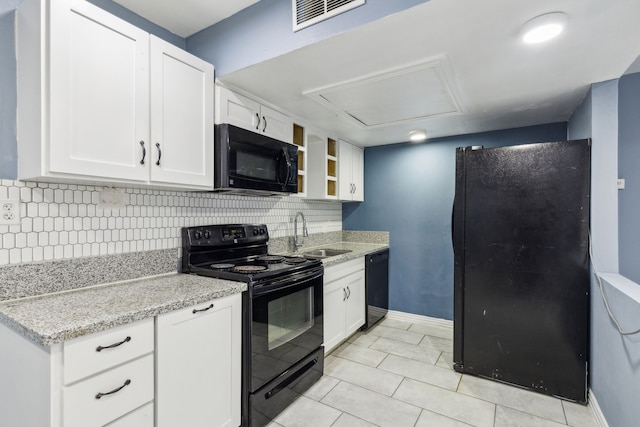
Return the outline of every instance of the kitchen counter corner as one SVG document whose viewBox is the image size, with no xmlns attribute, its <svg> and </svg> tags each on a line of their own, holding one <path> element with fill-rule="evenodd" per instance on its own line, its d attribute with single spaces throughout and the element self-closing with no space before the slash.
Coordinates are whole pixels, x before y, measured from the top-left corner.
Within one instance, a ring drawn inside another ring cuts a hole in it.
<svg viewBox="0 0 640 427">
<path fill-rule="evenodd" d="M 84 335 L 100 331 L 182 308 L 245 291 L 247 287 L 246 283 L 236 282 L 186 274 L 176 273 L 64 292 L 14 300 L 0 303 L 0 322 L 6 325 L 33 342 L 42 346 L 48 346 Z"/>
</svg>

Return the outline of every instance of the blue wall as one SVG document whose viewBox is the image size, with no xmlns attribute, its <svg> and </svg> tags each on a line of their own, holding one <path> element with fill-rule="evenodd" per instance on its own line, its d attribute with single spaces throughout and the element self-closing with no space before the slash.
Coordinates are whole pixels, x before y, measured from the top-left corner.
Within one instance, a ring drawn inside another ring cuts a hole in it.
<svg viewBox="0 0 640 427">
<path fill-rule="evenodd" d="M 288 0 L 262 0 L 231 17 L 187 38 L 187 50 L 215 65 L 217 75 L 223 75 L 303 47 L 389 15 L 428 1 L 429 0 L 404 0 L 400 1 L 378 0 L 367 0 L 365 4 L 327 20 L 298 31 L 294 33 L 292 29 L 292 2 Z"/>
<path fill-rule="evenodd" d="M 640 253 L 640 227 L 638 223 L 640 216 L 640 80 L 640 72 L 622 77 L 619 81 L 619 96 L 618 103 L 619 107 L 618 126 L 619 137 L 618 160 L 618 176 L 625 179 L 625 189 L 618 192 L 619 212 L 619 267 L 620 273 L 640 284 L 640 263 L 637 258 Z"/>
<path fill-rule="evenodd" d="M 451 242 L 451 211 L 455 190 L 455 148 L 461 146 L 480 145 L 491 147 L 537 142 L 565 140 L 567 132 L 566 123 L 546 125 L 429 140 L 419 144 L 408 143 L 365 148 L 365 202 L 344 204 L 343 209 L 343 230 L 357 230 L 390 231 L 390 309 L 410 313 L 448 319 L 453 318 L 453 254 Z"/>
<path fill-rule="evenodd" d="M 638 104 L 624 101 L 630 86 L 622 83 L 622 79 L 594 84 L 582 104 L 576 111 L 569 122 L 569 138 L 592 137 L 592 186 L 591 219 L 592 242 L 595 265 L 602 277 L 602 290 L 607 297 L 611 309 L 625 331 L 640 328 L 640 288 L 638 284 L 618 274 L 618 265 L 625 250 L 621 243 L 619 251 L 618 236 L 622 240 L 627 232 L 635 233 L 636 224 L 632 230 L 626 230 L 622 223 L 623 214 L 618 215 L 618 198 L 622 196 L 621 191 L 616 190 L 615 182 L 618 176 L 619 161 L 623 156 L 623 130 L 618 128 L 628 114 L 636 120 L 640 111 Z M 602 298 L 598 280 L 593 275 L 591 291 L 591 338 L 590 385 L 595 398 L 610 427 L 625 427 L 637 425 L 640 418 L 640 407 L 637 403 L 640 392 L 640 335 L 622 336 L 608 315 Z M 628 254 L 637 260 L 638 251 Z"/>
<path fill-rule="evenodd" d="M 21 4 L 23 0 L 0 0 L 0 179 L 17 179 L 17 152 L 16 119 L 17 98 L 16 93 L 16 62 L 15 39 L 15 9 Z M 126 9 L 110 0 L 89 0 L 90 2 L 131 23 L 146 31 L 180 47 L 185 49 L 186 41 L 182 38 L 175 35 Z"/>
</svg>

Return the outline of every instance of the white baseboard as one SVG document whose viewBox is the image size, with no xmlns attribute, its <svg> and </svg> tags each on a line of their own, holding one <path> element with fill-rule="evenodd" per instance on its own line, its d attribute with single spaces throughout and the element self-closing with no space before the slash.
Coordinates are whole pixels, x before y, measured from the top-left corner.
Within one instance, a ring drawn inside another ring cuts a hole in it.
<svg viewBox="0 0 640 427">
<path fill-rule="evenodd" d="M 387 314 L 387 318 L 391 319 L 404 321 L 413 323 L 417 323 L 435 327 L 446 328 L 453 330 L 453 321 L 439 318 L 435 318 L 427 316 L 419 315 L 397 311 L 389 310 Z"/>
<path fill-rule="evenodd" d="M 609 427 L 609 426 L 604 415 L 592 390 L 589 388 L 589 401 L 588 405 L 597 423 L 598 427 Z"/>
</svg>

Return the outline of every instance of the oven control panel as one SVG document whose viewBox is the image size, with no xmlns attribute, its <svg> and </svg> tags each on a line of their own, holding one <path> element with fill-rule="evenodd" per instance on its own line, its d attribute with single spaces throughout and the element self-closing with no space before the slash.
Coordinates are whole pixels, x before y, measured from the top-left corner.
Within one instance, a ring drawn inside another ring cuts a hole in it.
<svg viewBox="0 0 640 427">
<path fill-rule="evenodd" d="M 269 240 L 267 225 L 237 224 L 230 225 L 215 225 L 191 227 L 187 227 L 182 229 L 183 246 L 190 247 L 212 247 L 234 245 L 240 245 L 260 243 L 264 243 Z"/>
</svg>

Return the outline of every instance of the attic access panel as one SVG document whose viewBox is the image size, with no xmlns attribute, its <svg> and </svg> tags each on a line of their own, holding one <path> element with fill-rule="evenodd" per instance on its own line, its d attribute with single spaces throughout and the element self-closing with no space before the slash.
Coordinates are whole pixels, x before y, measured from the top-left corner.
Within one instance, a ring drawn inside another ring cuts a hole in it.
<svg viewBox="0 0 640 427">
<path fill-rule="evenodd" d="M 292 0 L 293 14 L 293 30 L 297 31 L 304 28 L 327 19 L 334 16 L 365 4 L 365 0 Z"/>
<path fill-rule="evenodd" d="M 456 99 L 450 74 L 447 70 L 446 57 L 439 60 L 369 76 L 304 93 L 360 127 L 367 128 L 381 127 L 446 115 L 457 114 L 462 112 Z"/>
</svg>

